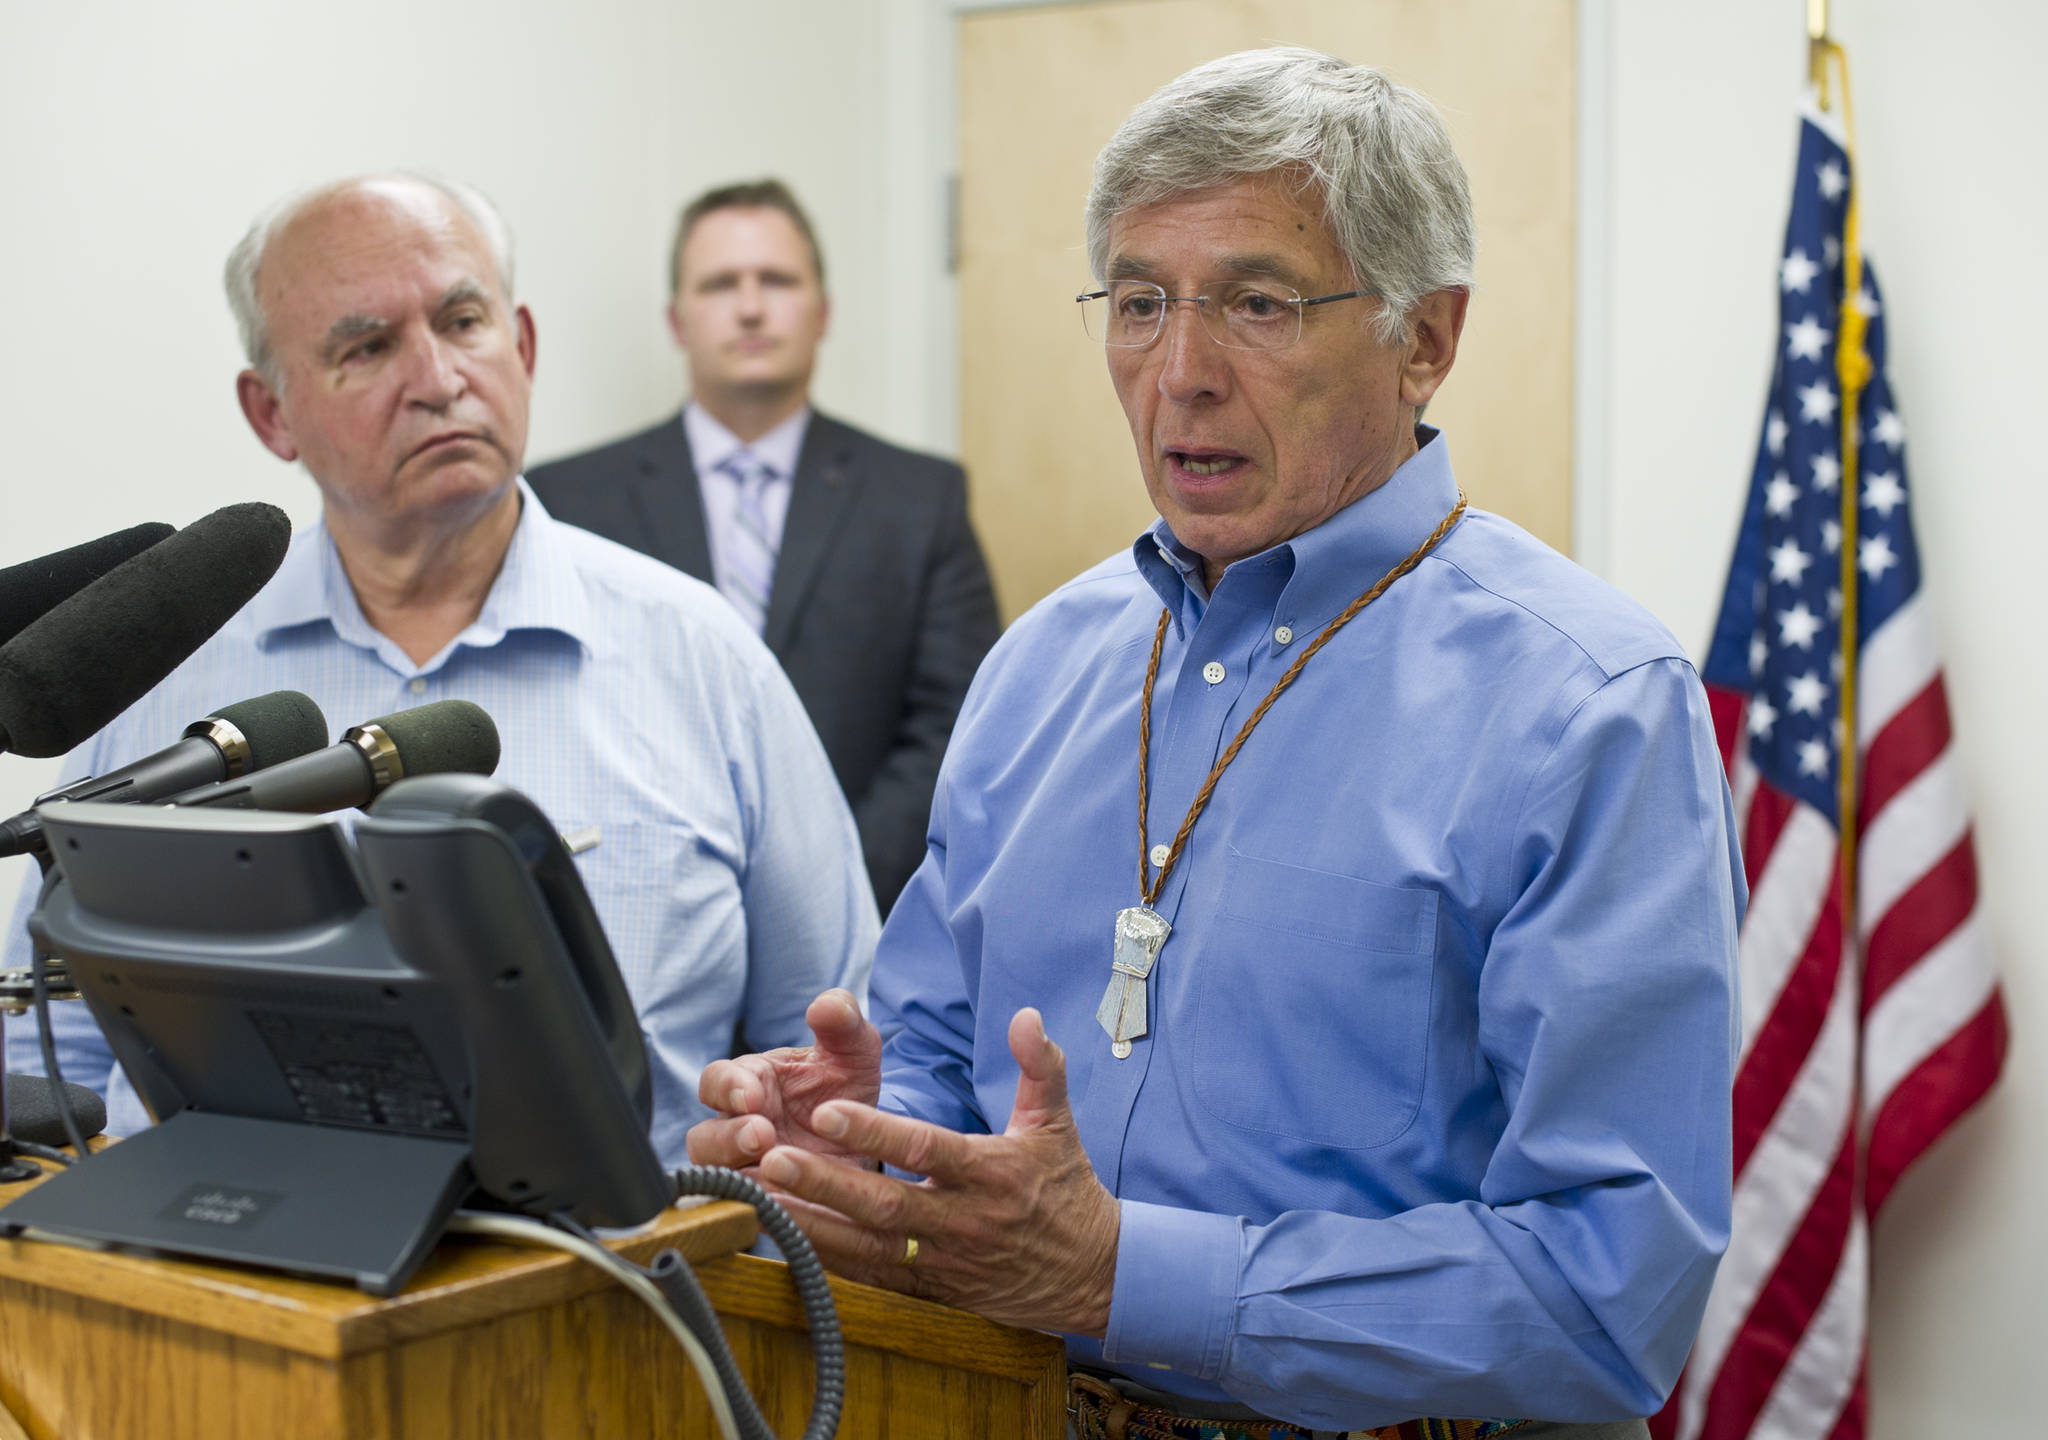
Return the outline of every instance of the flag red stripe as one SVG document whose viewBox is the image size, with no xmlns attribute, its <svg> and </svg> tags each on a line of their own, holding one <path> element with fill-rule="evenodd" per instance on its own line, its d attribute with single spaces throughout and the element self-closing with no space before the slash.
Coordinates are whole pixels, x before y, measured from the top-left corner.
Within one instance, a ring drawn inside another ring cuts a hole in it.
<svg viewBox="0 0 2048 1440">
<path fill-rule="evenodd" d="M 1746 830 L 1741 842 L 1747 885 L 1752 894 L 1784 828 L 1798 802 L 1768 783 L 1757 785 L 1751 805 Z"/>
<path fill-rule="evenodd" d="M 2009 1040 L 2002 997 L 1996 990 L 1980 1011 L 1897 1085 L 1881 1107 L 1872 1125 L 1867 1154 L 1865 1206 L 1873 1221 L 1902 1173 L 1951 1125 L 1982 1098 L 1999 1075 Z"/>
<path fill-rule="evenodd" d="M 1651 1440 L 1676 1440 L 1679 1402 L 1677 1398 L 1683 1391 L 1686 1372 L 1682 1370 L 1679 1379 L 1665 1405 L 1646 1422 Z"/>
<path fill-rule="evenodd" d="M 1952 850 L 1910 886 L 1882 917 L 1867 940 L 1862 1008 L 1865 1018 L 1889 988 L 1969 917 L 1977 901 L 1977 872 L 1971 832 L 1967 830 Z"/>
<path fill-rule="evenodd" d="M 1709 685 L 1705 687 L 1712 721 L 1725 773 L 1732 780 L 1734 772 L 1736 746 L 1742 735 L 1748 697 L 1744 692 Z"/>
<path fill-rule="evenodd" d="M 1865 828 L 1881 813 L 1885 805 L 1935 761 L 1951 740 L 1951 725 L 1942 678 L 1938 674 L 1873 737 L 1863 762 L 1861 815 Z"/>
<path fill-rule="evenodd" d="M 1706 1405 L 1700 1440 L 1740 1440 L 1746 1436 L 1831 1287 L 1847 1244 L 1854 1203 L 1853 1125 L 1846 1127 L 1832 1165 L 1772 1275 L 1757 1298 L 1717 1372 Z"/>
<path fill-rule="evenodd" d="M 1750 1157 L 1794 1083 L 1820 1033 L 1836 989 L 1842 957 L 1840 872 L 1832 869 L 1829 889 L 1805 948 L 1772 1009 L 1748 1047 L 1733 1087 L 1733 1173 L 1740 1179 Z M 1759 804 L 1766 792 L 1759 789 Z"/>
</svg>

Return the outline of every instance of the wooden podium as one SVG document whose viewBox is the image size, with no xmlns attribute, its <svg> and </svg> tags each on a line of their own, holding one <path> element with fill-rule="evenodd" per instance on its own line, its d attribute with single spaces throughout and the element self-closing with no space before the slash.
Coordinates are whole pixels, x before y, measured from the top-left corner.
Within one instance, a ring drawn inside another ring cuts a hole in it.
<svg viewBox="0 0 2048 1440">
<path fill-rule="evenodd" d="M 0 1404 L 34 1440 L 579 1440 L 717 1436 L 698 1378 L 670 1334 L 641 1302 L 587 1264 L 563 1253 L 450 1236 L 401 1295 L 378 1301 L 341 1284 L 23 1239 L 0 1241 Z M 863 1285 L 833 1281 L 847 1348 L 848 1395 L 838 1434 L 848 1440 L 955 1440 L 956 1436 L 1056 1440 L 1064 1436 L 1064 1350 L 1059 1340 Z M 671 1211 L 613 1248 L 643 1262 L 664 1246 L 686 1255 L 718 1311 L 740 1368 L 778 1436 L 799 1436 L 809 1414 L 812 1370 L 801 1307 L 782 1265 L 743 1254 L 757 1227 L 747 1206 L 720 1201 Z M 1 1203 L 20 1187 L 0 1186 Z"/>
</svg>

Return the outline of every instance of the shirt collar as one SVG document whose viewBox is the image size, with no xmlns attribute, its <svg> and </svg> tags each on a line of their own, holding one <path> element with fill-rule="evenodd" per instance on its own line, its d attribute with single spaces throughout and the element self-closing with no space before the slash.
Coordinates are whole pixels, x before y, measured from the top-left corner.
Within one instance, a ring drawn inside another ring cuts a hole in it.
<svg viewBox="0 0 2048 1440">
<path fill-rule="evenodd" d="M 598 649 L 599 632 L 580 572 L 564 546 L 561 524 L 553 519 L 522 477 L 517 481 L 522 511 L 502 565 L 478 616 L 443 652 L 421 667 L 405 662 L 406 673 L 436 670 L 458 646 L 490 648 L 518 630 L 554 631 L 576 642 L 588 657 Z M 247 608 L 259 648 L 268 650 L 285 632 L 308 624 L 327 623 L 341 641 L 391 657 L 400 652 L 365 619 L 323 518 L 295 536 L 279 572 Z"/>
<path fill-rule="evenodd" d="M 813 411 L 806 405 L 751 443 L 742 441 L 693 399 L 683 410 L 683 423 L 693 462 L 700 477 L 718 470 L 737 452 L 744 449 L 773 469 L 777 481 L 793 478 Z"/>
<path fill-rule="evenodd" d="M 1434 427 L 1417 424 L 1418 450 L 1387 481 L 1312 529 L 1234 565 L 1217 589 L 1226 594 L 1239 583 L 1281 586 L 1275 618 L 1298 629 L 1322 626 L 1424 541 L 1456 503 L 1457 491 L 1445 441 Z M 1198 620 L 1209 602 L 1202 585 L 1201 557 L 1186 548 L 1162 517 L 1134 543 L 1133 554 L 1141 575 L 1172 613 L 1189 623 Z"/>
</svg>

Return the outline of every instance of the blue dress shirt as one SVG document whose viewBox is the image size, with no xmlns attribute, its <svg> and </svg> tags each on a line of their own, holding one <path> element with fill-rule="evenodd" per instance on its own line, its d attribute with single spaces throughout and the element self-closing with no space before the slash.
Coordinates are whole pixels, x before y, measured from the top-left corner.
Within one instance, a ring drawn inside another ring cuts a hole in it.
<svg viewBox="0 0 2048 1440">
<path fill-rule="evenodd" d="M 1314 530 L 1232 565 L 1206 600 L 1188 580 L 1200 571 L 1164 525 L 1061 589 L 1010 627 L 973 684 L 940 777 L 926 859 L 885 926 L 873 977 L 874 1013 L 887 1032 L 884 1105 L 955 1129 L 1001 1131 L 1019 1080 L 1005 1031 L 1016 1008 L 1036 1005 L 1065 1053 L 1076 1120 L 1097 1176 L 1121 1201 L 1121 1229 L 1107 1341 L 1070 1338 L 1072 1357 L 1194 1399 L 1240 1403 L 1299 1425 L 1346 1429 L 1434 1416 L 1595 1420 L 1653 1412 L 1675 1379 L 1699 1320 L 1730 1220 L 1730 1083 L 1737 1050 L 1736 929 L 1746 894 L 1703 690 L 1675 641 L 1642 609 L 1502 519 L 1473 509 L 1424 563 L 1336 634 L 1268 713 L 1218 785 L 1156 907 L 1174 928 L 1148 979 L 1151 1029 L 1121 1061 L 1094 1017 L 1109 978 L 1114 916 L 1138 900 L 1137 752 L 1141 682 L 1162 602 L 1173 615 L 1154 694 L 1147 846 L 1169 842 L 1212 763 L 1304 644 L 1430 533 L 1457 498 L 1445 442 L 1425 429 L 1424 447 L 1385 484 Z"/>
<path fill-rule="evenodd" d="M 522 481 L 523 511 L 502 568 L 477 619 L 439 654 L 419 665 L 365 620 L 324 524 L 298 533 L 280 571 L 256 598 L 168 679 L 66 760 L 65 779 L 104 772 L 173 742 L 189 722 L 228 702 L 286 687 L 310 694 L 335 729 L 443 698 L 467 698 L 491 713 L 503 743 L 497 777 L 531 796 L 563 833 L 596 826 L 599 842 L 576 862 L 609 939 L 644 1030 L 653 1078 L 655 1148 L 669 1166 L 685 1163 L 685 1130 L 707 1113 L 696 1099 L 698 1073 L 707 1061 L 731 1053 L 737 1023 L 744 1049 L 806 1043 L 805 1007 L 821 989 L 841 984 L 862 995 L 879 923 L 851 815 L 809 721 L 775 659 L 712 588 L 624 547 L 551 519 Z M 111 1133 L 131 1133 L 149 1120 L 83 1005 L 53 1005 L 63 1075 L 108 1093 Z M 43 1073 L 33 1019 L 7 1025 L 7 1069 Z M 9 932 L 6 964 L 27 964 L 26 920 L 37 888 L 30 877 Z"/>
</svg>

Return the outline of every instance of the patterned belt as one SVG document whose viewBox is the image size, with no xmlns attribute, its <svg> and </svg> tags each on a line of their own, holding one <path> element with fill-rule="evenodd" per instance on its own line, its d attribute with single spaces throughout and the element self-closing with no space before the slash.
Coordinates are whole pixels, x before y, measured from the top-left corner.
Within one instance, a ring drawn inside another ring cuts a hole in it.
<svg viewBox="0 0 2048 1440">
<path fill-rule="evenodd" d="M 1269 1420 L 1217 1420 L 1183 1416 L 1167 1408 L 1137 1403 L 1094 1376 L 1076 1372 L 1068 1374 L 1068 1417 L 1079 1440 L 1312 1440 L 1312 1431 L 1284 1422 Z M 1343 1440 L 1479 1440 L 1508 1434 L 1529 1422 L 1522 1420 L 1419 1419 L 1376 1428 L 1342 1432 Z"/>
</svg>

